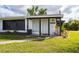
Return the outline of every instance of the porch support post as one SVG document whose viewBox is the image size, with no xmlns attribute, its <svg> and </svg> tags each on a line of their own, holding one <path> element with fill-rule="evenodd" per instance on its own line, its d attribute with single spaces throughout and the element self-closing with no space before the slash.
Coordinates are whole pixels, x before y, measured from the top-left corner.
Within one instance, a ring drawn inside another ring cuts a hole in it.
<svg viewBox="0 0 79 59">
<path fill-rule="evenodd" d="M 48 18 L 48 35 L 50 35 L 50 18 Z"/>
<path fill-rule="evenodd" d="M 41 36 L 41 19 L 39 19 L 39 36 Z"/>
<path fill-rule="evenodd" d="M 61 25 L 62 27 L 61 22 L 61 17 L 60 20 L 60 37 L 61 35 Z"/>
</svg>

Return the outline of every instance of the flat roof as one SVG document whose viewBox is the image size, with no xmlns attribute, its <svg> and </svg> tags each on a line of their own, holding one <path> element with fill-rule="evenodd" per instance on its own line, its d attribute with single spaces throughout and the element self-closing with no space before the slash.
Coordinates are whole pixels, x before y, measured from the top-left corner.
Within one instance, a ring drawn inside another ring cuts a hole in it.
<svg viewBox="0 0 79 59">
<path fill-rule="evenodd" d="M 51 15 L 47 15 L 39 16 L 41 15 L 37 16 L 31 16 L 25 17 L 29 19 L 36 18 L 62 18 L 63 16 L 63 14 L 53 14 Z"/>
<path fill-rule="evenodd" d="M 63 14 L 54 14 L 50 15 L 46 15 L 40 16 L 41 15 L 31 16 L 14 16 L 4 17 L 0 17 L 0 20 L 14 20 L 27 19 L 32 19 L 45 18 L 62 18 L 63 16 Z"/>
<path fill-rule="evenodd" d="M 25 19 L 25 16 L 11 16 L 7 17 L 0 17 L 0 20 L 16 20 Z"/>
</svg>

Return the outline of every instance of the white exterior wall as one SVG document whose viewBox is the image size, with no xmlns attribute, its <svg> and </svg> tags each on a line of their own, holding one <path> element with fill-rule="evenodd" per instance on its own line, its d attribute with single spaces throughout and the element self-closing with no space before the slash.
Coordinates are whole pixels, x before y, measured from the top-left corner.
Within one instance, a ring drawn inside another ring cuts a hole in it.
<svg viewBox="0 0 79 59">
<path fill-rule="evenodd" d="M 27 19 L 25 19 L 25 31 L 27 31 Z"/>
<path fill-rule="evenodd" d="M 50 21 L 50 35 L 56 35 L 53 33 L 56 33 L 55 29 L 56 23 L 56 19 L 55 18 L 51 18 Z"/>
<path fill-rule="evenodd" d="M 48 34 L 48 19 L 41 19 L 41 34 Z"/>
<path fill-rule="evenodd" d="M 55 24 L 50 24 L 50 35 L 54 35 L 55 31 Z"/>
<path fill-rule="evenodd" d="M 3 32 L 3 20 L 0 20 L 0 32 Z"/>
<path fill-rule="evenodd" d="M 37 35 L 39 35 L 39 20 L 37 19 L 33 19 L 32 22 L 32 34 Z"/>
<path fill-rule="evenodd" d="M 41 19 L 41 35 L 48 34 L 48 19 Z M 37 19 L 33 19 L 32 22 L 32 34 L 40 35 L 39 34 L 39 20 Z M 56 24 L 51 24 L 50 22 L 50 35 L 54 35 L 55 29 Z"/>
<path fill-rule="evenodd" d="M 29 24 L 28 29 L 32 29 L 32 20 L 29 19 L 29 23 L 27 24 Z"/>
<path fill-rule="evenodd" d="M 3 30 L 3 20 L 0 20 L 0 32 L 5 32 L 7 31 Z"/>
<path fill-rule="evenodd" d="M 33 19 L 32 22 L 32 34 L 37 35 L 39 35 L 39 19 Z M 46 34 L 48 34 L 48 19 L 41 19 L 41 35 Z"/>
</svg>

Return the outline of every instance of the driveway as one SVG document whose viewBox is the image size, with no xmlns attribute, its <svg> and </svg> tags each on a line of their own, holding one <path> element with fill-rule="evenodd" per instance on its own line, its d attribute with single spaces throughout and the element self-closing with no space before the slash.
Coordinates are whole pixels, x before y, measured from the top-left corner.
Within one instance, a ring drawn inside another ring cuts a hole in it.
<svg viewBox="0 0 79 59">
<path fill-rule="evenodd" d="M 32 38 L 27 38 L 29 39 L 17 40 L 12 40 L 1 42 L 0 43 L 1 44 L 7 44 L 17 42 L 23 42 L 32 40 Z"/>
</svg>

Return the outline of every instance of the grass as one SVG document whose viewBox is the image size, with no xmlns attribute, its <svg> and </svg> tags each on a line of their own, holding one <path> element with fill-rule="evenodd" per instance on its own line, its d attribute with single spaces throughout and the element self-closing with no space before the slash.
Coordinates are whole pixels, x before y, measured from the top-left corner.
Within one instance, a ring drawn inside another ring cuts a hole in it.
<svg viewBox="0 0 79 59">
<path fill-rule="evenodd" d="M 69 31 L 68 34 L 68 38 L 56 37 L 48 39 L 41 41 L 29 41 L 18 43 L 14 43 L 2 45 L 0 45 L 0 52 L 5 53 L 3 52 L 9 53 L 13 53 L 11 52 L 16 53 L 23 53 L 27 52 L 31 53 L 35 52 L 33 53 L 53 53 L 51 52 L 56 53 L 57 52 L 58 53 L 62 52 L 62 53 L 66 52 L 65 53 L 69 52 L 67 53 L 74 53 L 72 52 L 76 53 L 77 52 L 78 54 L 79 50 L 79 31 Z"/>
<path fill-rule="evenodd" d="M 4 34 L 0 34 L 0 43 L 1 41 L 14 40 L 20 40 L 28 38 L 35 38 L 33 36 L 29 36 L 25 34 L 18 34 L 14 33 L 16 34 L 12 33 L 14 34 L 10 33 L 2 33 Z"/>
</svg>

